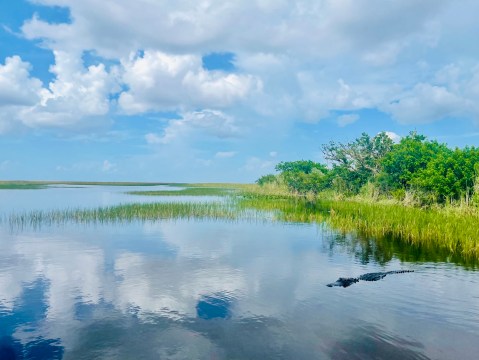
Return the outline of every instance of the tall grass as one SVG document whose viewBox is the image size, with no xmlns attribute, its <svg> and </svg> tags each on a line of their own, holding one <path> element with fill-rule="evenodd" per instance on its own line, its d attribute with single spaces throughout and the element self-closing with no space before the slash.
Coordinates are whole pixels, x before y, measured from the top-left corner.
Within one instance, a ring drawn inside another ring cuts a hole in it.
<svg viewBox="0 0 479 360">
<path fill-rule="evenodd" d="M 180 202 L 162 203 L 130 204 L 106 207 L 102 207 L 94 209 L 72 209 L 68 210 L 34 211 L 22 213 L 16 213 L 3 217 L 2 221 L 8 223 L 11 229 L 36 228 L 43 226 L 60 225 L 70 223 L 84 224 L 97 223 L 120 223 L 138 221 L 149 221 L 169 219 L 222 219 L 233 220 L 241 218 L 250 219 L 260 219 L 259 213 L 253 210 L 244 208 L 240 210 L 233 202 L 223 201 L 221 202 Z"/>
<path fill-rule="evenodd" d="M 0 190 L 25 190 L 38 189 L 42 189 L 46 187 L 46 185 L 30 183 L 2 182 L 0 182 Z"/>
<path fill-rule="evenodd" d="M 478 213 L 468 214 L 440 209 L 426 209 L 406 207 L 405 206 L 355 202 L 349 201 L 344 202 L 320 201 L 316 204 L 323 211 L 329 210 L 330 214 L 328 221 L 333 227 L 348 231 L 358 231 L 369 236 L 380 237 L 398 238 L 407 243 L 430 247 L 434 246 L 448 251 L 452 254 L 457 254 L 467 257 L 473 257 L 479 259 L 479 217 Z"/>
<path fill-rule="evenodd" d="M 94 209 L 79 209 L 59 211 L 37 211 L 6 216 L 2 220 L 9 224 L 11 228 L 38 227 L 44 225 L 71 223 L 92 223 L 145 221 L 167 219 L 221 219 L 232 220 L 245 219 L 257 221 L 303 222 L 327 223 L 331 227 L 343 232 L 355 232 L 363 237 L 375 238 L 381 241 L 399 242 L 408 246 L 423 247 L 433 253 L 450 254 L 451 257 L 479 260 L 479 212 L 475 211 L 466 212 L 451 208 L 436 208 L 424 209 L 395 204 L 348 200 L 343 201 L 293 196 L 282 187 L 258 187 L 254 185 L 246 185 L 239 187 L 229 186 L 222 194 L 226 196 L 222 201 L 206 202 L 175 202 L 121 205 Z M 200 193 L 218 195 L 217 188 L 200 185 L 196 187 Z"/>
</svg>

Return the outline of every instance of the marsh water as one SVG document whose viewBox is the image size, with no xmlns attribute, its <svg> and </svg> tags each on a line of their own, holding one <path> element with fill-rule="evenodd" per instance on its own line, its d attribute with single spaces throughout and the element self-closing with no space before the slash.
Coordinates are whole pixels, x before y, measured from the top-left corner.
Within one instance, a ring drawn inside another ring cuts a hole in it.
<svg viewBox="0 0 479 360">
<path fill-rule="evenodd" d="M 387 246 L 375 240 L 338 232 L 324 224 L 282 223 L 265 221 L 183 220 L 163 220 L 108 224 L 68 224 L 13 230 L 4 224 L 0 229 L 0 359 L 477 359 L 479 352 L 479 274 L 474 268 L 454 264 L 406 246 Z M 114 205 L 119 203 L 162 200 L 154 197 L 141 197 L 123 194 L 133 188 L 91 186 L 87 187 L 52 187 L 36 190 L 0 190 L 0 211 L 4 214 L 26 210 Z M 365 273 L 400 269 L 415 270 L 411 273 L 389 275 L 377 282 L 359 282 L 347 288 L 325 286 L 339 277 L 353 277 Z"/>
</svg>

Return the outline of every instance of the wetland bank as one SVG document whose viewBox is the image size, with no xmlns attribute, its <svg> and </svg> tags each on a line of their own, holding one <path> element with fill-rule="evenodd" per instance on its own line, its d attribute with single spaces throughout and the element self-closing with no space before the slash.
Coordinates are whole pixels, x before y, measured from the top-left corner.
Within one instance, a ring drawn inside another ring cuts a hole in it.
<svg viewBox="0 0 479 360">
<path fill-rule="evenodd" d="M 1 228 L 0 313 L 2 349 L 10 349 L 24 358 L 46 359 L 137 358 L 195 358 L 199 359 L 264 358 L 332 359 L 345 358 L 431 359 L 474 358 L 479 349 L 475 340 L 479 331 L 479 287 L 474 254 L 445 241 L 447 231 L 440 227 L 445 239 L 425 238 L 433 233 L 420 231 L 408 237 L 396 236 L 394 228 L 403 229 L 403 224 L 422 226 L 421 217 L 413 211 L 424 211 L 425 216 L 459 216 L 439 210 L 410 209 L 413 215 L 400 217 L 386 227 L 380 219 L 375 231 L 360 224 L 388 211 L 384 205 L 301 198 L 268 186 L 219 184 L 130 186 L 57 184 L 45 184 L 42 188 L 0 190 L 2 218 Z M 355 277 L 365 273 L 415 270 L 371 283 L 361 282 L 350 288 L 330 288 L 325 286 L 340 277 Z M 473 227 L 460 225 L 468 236 L 474 236 Z M 436 223 L 446 227 L 454 223 L 441 219 Z M 51 204 L 44 199 L 58 199 Z"/>
</svg>

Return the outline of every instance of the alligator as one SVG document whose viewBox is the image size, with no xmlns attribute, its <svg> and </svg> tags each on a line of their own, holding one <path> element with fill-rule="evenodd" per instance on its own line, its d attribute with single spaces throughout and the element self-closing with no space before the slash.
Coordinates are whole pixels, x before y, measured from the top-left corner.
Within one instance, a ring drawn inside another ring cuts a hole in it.
<svg viewBox="0 0 479 360">
<path fill-rule="evenodd" d="M 359 282 L 360 280 L 367 281 L 377 281 L 382 279 L 386 276 L 390 274 L 406 273 L 410 272 L 414 272 L 414 270 L 392 270 L 394 271 L 367 273 L 355 278 L 345 278 L 341 277 L 335 282 L 325 285 L 329 287 L 337 286 L 344 287 L 348 287 L 355 283 Z"/>
</svg>

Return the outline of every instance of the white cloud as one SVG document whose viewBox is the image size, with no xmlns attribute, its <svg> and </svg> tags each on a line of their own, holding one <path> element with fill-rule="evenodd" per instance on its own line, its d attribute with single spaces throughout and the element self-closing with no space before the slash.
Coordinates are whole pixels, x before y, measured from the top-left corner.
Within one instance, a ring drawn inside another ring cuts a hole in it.
<svg viewBox="0 0 479 360">
<path fill-rule="evenodd" d="M 149 133 L 145 135 L 145 139 L 148 144 L 157 144 L 162 143 L 162 137 L 154 133 Z"/>
<path fill-rule="evenodd" d="M 30 74 L 31 65 L 29 63 L 25 62 L 18 56 L 14 56 L 5 58 L 4 66 L 0 64 L 0 107 L 9 106 L 25 106 L 32 105 L 39 101 L 42 84 L 40 80 L 31 77 Z"/>
<path fill-rule="evenodd" d="M 395 133 L 390 131 L 386 131 L 385 133 L 393 142 L 397 143 L 401 140 L 401 136 Z"/>
<path fill-rule="evenodd" d="M 344 127 L 355 122 L 360 119 L 359 115 L 355 114 L 344 114 L 346 115 L 342 115 L 337 118 L 338 125 L 341 127 Z"/>
<path fill-rule="evenodd" d="M 68 6 L 72 14 L 73 24 L 49 24 L 35 17 L 23 25 L 23 32 L 29 38 L 46 38 L 57 47 L 70 48 L 97 49 L 100 55 L 119 58 L 130 51 L 140 48 L 156 48 L 174 52 L 196 52 L 207 49 L 238 49 L 249 52 L 263 51 L 273 53 L 293 53 L 303 56 L 325 57 L 350 51 L 370 53 L 396 43 L 401 47 L 407 46 L 412 42 L 430 42 L 433 35 L 425 36 L 430 30 L 430 22 L 449 1 L 424 0 L 419 3 L 414 0 L 392 0 L 385 4 L 380 0 L 366 0 L 278 1 L 273 3 L 264 1 L 235 1 L 213 0 L 206 2 L 187 0 L 168 3 L 143 0 L 132 2 L 128 0 L 106 0 L 99 2 L 95 0 L 42 0 L 37 2 L 49 5 Z M 249 21 L 237 21 L 245 17 Z"/>
<path fill-rule="evenodd" d="M 0 134 L 7 132 L 13 129 L 20 128 L 24 126 L 22 119 L 24 113 L 29 111 L 30 107 L 39 102 L 41 98 L 42 89 L 42 85 L 41 81 L 30 76 L 31 65 L 23 60 L 17 55 L 12 57 L 7 57 L 3 65 L 0 64 Z"/>
<path fill-rule="evenodd" d="M 431 48 L 443 46 L 441 40 L 450 38 L 449 31 L 463 31 L 465 21 L 471 34 L 478 26 L 470 15 L 460 22 L 460 16 L 450 17 L 451 13 L 468 14 L 479 6 L 470 0 L 460 4 L 451 0 L 391 0 L 386 4 L 381 0 L 308 0 L 278 1 L 262 0 L 241 2 L 218 0 L 202 2 L 187 0 L 172 2 L 113 0 L 35 0 L 38 4 L 69 7 L 72 23 L 58 24 L 48 23 L 35 15 L 22 26 L 22 33 L 28 39 L 40 39 L 43 46 L 55 52 L 55 63 L 51 68 L 55 80 L 43 88 L 39 82 L 31 78 L 24 62 L 16 65 L 20 81 L 8 76 L 6 83 L 25 84 L 12 93 L 4 92 L 0 73 L 0 100 L 10 104 L 0 109 L 0 132 L 8 131 L 11 122 L 33 128 L 51 127 L 76 129 L 106 122 L 120 112 L 133 115 L 149 112 L 171 111 L 186 114 L 207 112 L 212 109 L 230 114 L 250 112 L 251 118 L 273 123 L 271 119 L 284 123 L 296 121 L 316 122 L 336 111 L 355 112 L 364 109 L 379 109 L 393 116 L 397 121 L 408 124 L 432 122 L 448 116 L 475 117 L 479 111 L 472 100 L 479 92 L 479 83 L 473 76 L 467 84 L 463 73 L 467 65 L 458 63 L 434 75 L 434 66 L 423 70 L 419 84 L 416 63 L 426 63 Z M 151 133 L 144 137 L 149 144 L 166 143 L 182 134 L 196 132 L 219 137 L 240 132 L 240 124 L 234 123 L 234 131 L 224 120 L 218 131 L 187 118 L 170 122 L 163 135 Z M 235 55 L 236 72 L 207 71 L 202 66 L 202 55 L 217 51 L 232 51 Z M 80 57 L 87 50 L 99 56 L 100 64 L 85 68 Z M 341 127 L 355 120 L 353 115 L 337 119 Z M 102 64 L 102 57 L 120 63 L 112 68 Z M 110 100 L 117 93 L 119 100 Z"/>
<path fill-rule="evenodd" d="M 118 87 L 111 73 L 107 72 L 103 64 L 84 69 L 80 55 L 55 50 L 55 64 L 51 66 L 50 70 L 56 77 L 47 87 L 43 87 L 40 80 L 30 77 L 30 64 L 24 62 L 17 56 L 6 59 L 4 67 L 0 65 L 0 132 L 4 132 L 19 126 L 31 128 L 46 127 L 61 127 L 84 126 L 88 123 L 87 119 L 92 117 L 96 121 L 109 113 L 110 105 L 109 95 Z"/>
<path fill-rule="evenodd" d="M 183 139 L 200 135 L 222 139 L 236 137 L 241 134 L 241 130 L 236 124 L 234 118 L 220 111 L 207 109 L 200 111 L 184 113 L 181 119 L 170 120 L 161 137 L 156 134 L 150 133 L 145 136 L 148 143 L 153 144 L 167 144 L 177 140 L 183 140 Z"/>
<path fill-rule="evenodd" d="M 360 86 L 352 86 L 340 78 L 334 82 L 329 79 L 318 79 L 315 74 L 308 72 L 302 72 L 297 75 L 299 84 L 301 88 L 301 95 L 298 101 L 298 106 L 303 113 L 307 121 L 318 121 L 328 116 L 330 111 L 335 110 L 348 111 L 361 109 L 370 107 L 379 102 L 376 89 L 364 89 Z"/>
<path fill-rule="evenodd" d="M 258 174 L 258 176 L 265 173 L 265 171 L 268 172 L 272 171 L 274 168 L 275 162 L 271 160 L 267 160 L 261 159 L 257 157 L 249 157 L 243 167 L 245 171 L 253 173 Z"/>
<path fill-rule="evenodd" d="M 74 124 L 87 117 L 94 116 L 103 116 L 108 114 L 110 106 L 109 96 L 117 89 L 117 85 L 111 73 L 107 72 L 104 65 L 91 66 L 85 69 L 81 59 L 81 55 L 62 51 L 54 51 L 55 63 L 49 70 L 55 75 L 55 80 L 50 83 L 48 89 L 43 89 L 40 103 L 33 107 L 29 116 L 24 118 L 24 122 L 33 127 L 45 125 L 50 126 L 66 126 Z"/>
<path fill-rule="evenodd" d="M 134 56 L 123 63 L 124 72 L 123 81 L 129 90 L 122 93 L 119 100 L 120 107 L 128 113 L 139 113 L 148 111 L 171 110 L 191 110 L 199 107 L 204 108 L 212 107 L 219 108 L 230 106 L 248 96 L 250 92 L 261 88 L 260 81 L 248 75 L 229 74 L 203 70 L 201 57 L 193 55 L 171 55 L 158 51 L 145 51 L 142 56 Z"/>
<path fill-rule="evenodd" d="M 385 110 L 391 114 L 397 121 L 403 124 L 411 124 L 430 123 L 444 118 L 465 115 L 470 111 L 471 107 L 469 100 L 451 92 L 445 87 L 422 83 L 419 83 L 411 90 L 385 106 Z"/>
</svg>

